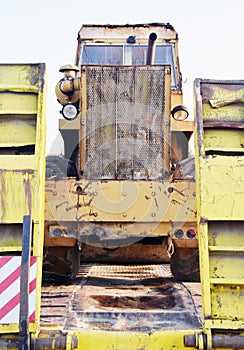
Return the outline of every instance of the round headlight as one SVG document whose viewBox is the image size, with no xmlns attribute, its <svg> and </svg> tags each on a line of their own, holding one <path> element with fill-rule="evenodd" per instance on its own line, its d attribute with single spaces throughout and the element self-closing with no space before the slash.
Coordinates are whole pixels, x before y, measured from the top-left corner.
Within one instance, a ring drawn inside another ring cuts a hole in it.
<svg viewBox="0 0 244 350">
<path fill-rule="evenodd" d="M 188 109 L 185 106 L 179 105 L 175 107 L 174 107 L 172 111 L 171 112 L 173 118 L 178 121 L 182 121 L 186 119 L 189 115 Z"/>
<path fill-rule="evenodd" d="M 68 104 L 64 106 L 61 112 L 64 118 L 68 120 L 72 120 L 76 118 L 78 114 L 78 110 L 77 110 L 76 106 L 75 106 L 72 104 Z"/>
</svg>

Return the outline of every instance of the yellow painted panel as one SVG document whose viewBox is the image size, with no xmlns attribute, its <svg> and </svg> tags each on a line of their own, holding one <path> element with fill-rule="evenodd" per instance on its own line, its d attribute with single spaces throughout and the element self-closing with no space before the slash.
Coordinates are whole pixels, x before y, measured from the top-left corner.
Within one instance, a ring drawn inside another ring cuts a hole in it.
<svg viewBox="0 0 244 350">
<path fill-rule="evenodd" d="M 39 78 L 39 65 L 37 64 L 1 64 L 0 67 L 0 85 L 4 85 L 4 87 L 9 86 L 10 88 L 13 86 L 38 86 L 39 81 L 38 76 Z M 22 88 L 21 91 L 23 90 Z"/>
<path fill-rule="evenodd" d="M 155 181 L 114 181 L 94 182 L 80 181 L 78 182 L 74 179 L 57 181 L 49 179 L 46 183 L 46 213 L 45 215 L 47 220 L 69 221 L 76 221 L 123 222 L 150 222 L 173 221 L 183 222 L 196 220 L 195 203 L 195 183 L 188 181 L 180 181 L 172 183 L 169 180 L 163 183 Z"/>
<path fill-rule="evenodd" d="M 33 114 L 37 113 L 37 95 L 32 93 L 22 93 L 18 94 L 8 93 L 4 93 L 0 94 L 0 116 L 1 118 L 1 114 L 7 115 L 8 114 Z"/>
<path fill-rule="evenodd" d="M 244 105 L 241 99 L 243 100 L 244 92 L 243 84 L 238 84 L 238 83 L 230 85 L 229 84 L 225 84 L 221 83 L 207 83 L 202 85 L 203 104 L 202 109 L 202 116 L 204 121 L 213 120 L 217 121 L 218 120 L 222 122 L 225 121 L 239 122 L 243 121 L 244 109 Z"/>
<path fill-rule="evenodd" d="M 17 147 L 27 145 L 31 145 L 35 144 L 36 140 L 36 131 L 35 122 L 33 121 L 32 123 L 21 120 L 10 121 L 6 121 L 6 120 L 1 122 L 1 118 L 0 121 L 0 147 L 13 147 L 11 146 Z"/>
<path fill-rule="evenodd" d="M 19 146 L 29 144 L 35 144 L 35 154 L 29 155 L 2 154 L 5 150 L 0 155 L 0 239 L 1 251 L 6 254 L 9 248 L 9 255 L 13 254 L 13 251 L 21 250 L 21 240 L 23 216 L 30 215 L 33 222 L 32 247 L 32 254 L 37 257 L 36 300 L 37 307 L 35 317 L 35 323 L 30 325 L 30 332 L 35 332 L 39 326 L 42 267 L 43 240 L 44 230 L 44 203 L 45 157 L 45 64 L 0 64 L 0 147 L 13 146 Z M 19 331 L 19 325 L 1 324 L 0 329 L 1 334 L 15 333 Z M 17 232 L 15 232 L 15 223 L 19 223 Z"/>
<path fill-rule="evenodd" d="M 37 189 L 39 186 L 39 180 L 37 175 L 31 168 L 26 170 L 18 171 L 19 170 L 8 171 L 0 170 L 0 201 L 1 205 L 0 218 L 0 222 L 5 223 L 19 223 L 23 222 L 23 215 L 29 215 L 30 212 L 33 218 L 38 217 L 39 201 L 36 201 Z"/>
<path fill-rule="evenodd" d="M 210 278 L 226 278 L 240 280 L 240 282 L 244 280 L 244 250 L 242 254 L 238 252 L 229 251 L 231 252 L 211 252 L 210 257 Z"/>
<path fill-rule="evenodd" d="M 244 225 L 243 221 L 238 222 L 240 221 L 234 222 L 235 221 L 223 222 L 218 221 L 214 222 L 209 222 L 208 226 L 209 232 L 209 245 L 213 247 L 217 247 L 219 246 L 227 248 L 230 247 L 235 248 L 239 248 L 244 247 L 244 235 L 243 233 Z"/>
<path fill-rule="evenodd" d="M 241 157 L 209 156 L 200 159 L 200 167 L 201 187 L 201 216 L 207 218 L 210 220 L 243 220 L 244 186 L 244 159 Z"/>
<path fill-rule="evenodd" d="M 176 330 L 178 331 L 172 330 L 173 331 L 155 332 L 151 334 L 139 332 L 130 333 L 128 332 L 90 332 L 82 333 L 82 332 L 75 334 L 78 338 L 78 344 L 79 342 L 78 350 L 84 350 L 82 349 L 91 350 L 143 350 L 168 350 L 185 349 L 184 344 L 184 334 L 194 334 L 194 330 Z M 194 348 L 186 348 L 190 350 Z"/>
<path fill-rule="evenodd" d="M 227 121 L 238 122 L 243 121 L 244 109 L 244 104 L 242 103 L 243 104 L 227 105 L 217 109 L 216 108 L 212 108 L 210 104 L 204 104 L 203 107 L 203 120 L 205 121 L 209 121 L 213 120 L 218 121 Z"/>
<path fill-rule="evenodd" d="M 7 325 L 1 324 L 0 327 L 0 335 L 3 334 L 14 333 L 18 333 L 19 331 L 19 325 L 17 324 L 5 324 Z M 38 329 L 37 328 L 36 324 L 32 323 L 30 323 L 29 328 L 30 332 L 34 332 Z M 0 350 L 2 350 L 2 348 L 0 348 Z M 13 336 L 14 338 L 14 335 Z"/>
<path fill-rule="evenodd" d="M 236 154 L 222 155 L 207 155 L 204 151 L 215 150 L 221 152 L 235 151 L 242 152 L 243 147 L 244 97 L 243 81 L 218 81 L 197 79 L 195 83 L 196 121 L 197 138 L 195 138 L 196 156 L 197 204 L 197 215 L 199 238 L 199 253 L 201 272 L 203 317 L 203 330 L 206 335 L 214 334 L 215 329 L 228 330 L 243 329 L 244 310 L 242 306 L 244 293 L 243 283 L 244 279 L 244 237 L 243 233 L 244 221 L 243 209 L 244 197 L 244 159 Z"/>
<path fill-rule="evenodd" d="M 35 171 L 39 170 L 40 176 L 43 176 L 43 170 L 41 169 L 37 169 L 39 168 L 38 155 L 16 155 L 12 154 L 14 155 L 1 155 L 0 158 L 1 170 L 4 171 L 9 171 L 7 170 L 13 171 L 13 163 L 14 165 L 14 169 L 16 172 L 22 170 L 27 172 L 29 168 Z M 35 150 L 38 150 L 39 146 L 38 148 L 36 144 Z"/>
<path fill-rule="evenodd" d="M 228 320 L 238 321 L 239 320 L 244 320 L 244 308 L 241 302 L 244 296 L 244 287 L 236 285 L 222 286 L 223 285 L 216 286 L 216 284 L 214 288 L 211 292 L 212 317 L 213 319 Z"/>
<path fill-rule="evenodd" d="M 235 130 L 231 129 L 227 130 L 227 129 L 223 130 L 215 129 L 205 129 L 204 134 L 205 151 L 213 150 L 218 151 L 227 151 L 244 152 L 244 131 L 242 130 Z"/>
<path fill-rule="evenodd" d="M 38 89 L 40 81 L 39 78 L 39 72 L 40 66 L 37 64 L 2 64 L 0 67 L 0 114 L 8 115 L 13 114 L 36 114 L 38 109 Z"/>
</svg>

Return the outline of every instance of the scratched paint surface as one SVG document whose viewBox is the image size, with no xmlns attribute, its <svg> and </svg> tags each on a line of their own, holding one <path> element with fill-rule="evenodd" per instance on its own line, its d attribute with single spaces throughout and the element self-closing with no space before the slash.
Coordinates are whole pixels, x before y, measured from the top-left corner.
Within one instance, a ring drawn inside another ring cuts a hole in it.
<svg viewBox="0 0 244 350">
<path fill-rule="evenodd" d="M 233 220 L 243 220 L 244 188 L 244 160 L 242 157 L 208 156 L 208 157 L 200 160 L 202 185 L 201 192 L 201 196 L 202 214 L 210 220 L 224 220 L 230 218 Z"/>
<path fill-rule="evenodd" d="M 49 179 L 46 183 L 46 218 L 51 221 L 51 219 L 73 221 L 126 221 L 134 222 L 138 221 L 151 222 L 159 222 L 163 220 L 167 221 L 171 220 L 178 221 L 195 221 L 195 183 L 192 181 L 159 182 L 137 182 L 130 181 L 90 182 L 71 180 L 68 181 L 64 180 L 57 181 Z"/>
<path fill-rule="evenodd" d="M 35 187 L 38 182 L 33 170 L 19 170 L 21 171 L 13 170 L 14 171 L 9 170 L 7 171 L 1 170 L 0 173 L 0 204 L 1 202 L 0 221 L 2 223 L 15 223 L 22 222 L 23 215 L 33 214 L 38 212 L 37 203 L 33 200 L 34 196 Z"/>
<path fill-rule="evenodd" d="M 1 124 L 0 149 L 0 251 L 3 256 L 15 257 L 20 258 L 22 249 L 23 216 L 30 215 L 33 224 L 32 231 L 31 254 L 36 257 L 37 265 L 36 284 L 36 291 L 33 297 L 35 313 L 30 327 L 30 331 L 36 330 L 38 326 L 40 305 L 41 276 L 44 226 L 44 189 L 45 157 L 45 64 L 0 64 L 0 120 Z M 19 312 L 13 324 L 0 324 L 0 333 L 19 333 L 19 327 L 18 322 Z M 12 277 L 10 268 L 5 270 L 4 276 L 7 280 Z M 14 298 L 16 290 L 7 290 L 7 297 Z"/>
</svg>

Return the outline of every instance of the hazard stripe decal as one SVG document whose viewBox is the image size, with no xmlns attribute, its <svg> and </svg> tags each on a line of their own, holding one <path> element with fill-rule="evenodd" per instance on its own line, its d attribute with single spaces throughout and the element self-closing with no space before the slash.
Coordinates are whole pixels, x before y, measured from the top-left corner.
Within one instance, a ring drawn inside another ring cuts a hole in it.
<svg viewBox="0 0 244 350">
<path fill-rule="evenodd" d="M 9 257 L 5 256 L 7 257 L 2 257 L 0 260 L 0 267 L 1 267 L 8 263 L 8 261 L 12 259 L 14 257 L 9 256 L 11 257 Z"/>
<path fill-rule="evenodd" d="M 14 271 L 1 283 L 0 284 L 0 292 L 1 294 L 10 286 L 15 282 L 20 275 L 21 269 L 19 266 L 15 271 Z"/>
<path fill-rule="evenodd" d="M 20 276 L 21 268 L 20 266 L 11 273 L 7 277 L 4 281 L 0 283 L 0 292 L 2 295 L 2 292 L 6 289 Z M 36 261 L 33 259 L 31 259 L 30 262 L 30 266 L 32 266 Z M 16 260 L 12 258 L 17 258 L 19 259 L 21 257 L 11 257 L 13 260 L 13 266 L 15 266 L 14 260 Z M 3 273 L 4 275 L 4 271 L 1 271 L 1 275 Z M 0 258 L 0 262 L 2 259 L 3 258 Z M 10 259 L 7 261 L 10 262 Z M 10 266 L 9 269 L 11 268 Z M 6 264 L 5 265 L 6 267 Z"/>
<path fill-rule="evenodd" d="M 0 259 L 0 291 L 1 295 L 0 302 L 0 324 L 11 324 L 19 322 L 20 294 L 20 285 L 21 263 L 21 256 L 2 256 Z M 29 293 L 29 322 L 35 322 L 36 296 L 36 277 L 37 257 L 31 257 L 30 260 Z"/>
</svg>

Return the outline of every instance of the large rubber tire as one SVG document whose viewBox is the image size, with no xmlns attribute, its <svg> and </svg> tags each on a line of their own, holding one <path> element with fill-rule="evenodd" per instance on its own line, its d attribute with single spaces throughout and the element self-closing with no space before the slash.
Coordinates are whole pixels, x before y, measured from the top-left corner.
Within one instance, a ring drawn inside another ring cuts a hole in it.
<svg viewBox="0 0 244 350">
<path fill-rule="evenodd" d="M 43 270 L 43 281 L 49 283 L 68 283 L 72 281 L 76 276 L 79 270 L 80 260 L 80 254 L 77 246 L 72 247 L 47 247 L 44 249 Z"/>
<path fill-rule="evenodd" d="M 192 248 L 176 248 L 175 246 L 175 250 L 174 253 L 171 257 L 171 271 L 174 277 L 178 280 L 184 282 L 200 282 L 199 254 L 198 249 Z"/>
</svg>

